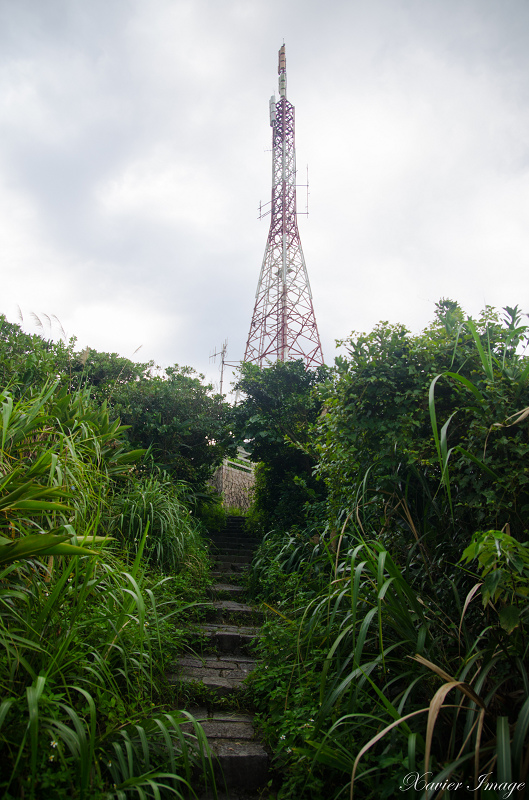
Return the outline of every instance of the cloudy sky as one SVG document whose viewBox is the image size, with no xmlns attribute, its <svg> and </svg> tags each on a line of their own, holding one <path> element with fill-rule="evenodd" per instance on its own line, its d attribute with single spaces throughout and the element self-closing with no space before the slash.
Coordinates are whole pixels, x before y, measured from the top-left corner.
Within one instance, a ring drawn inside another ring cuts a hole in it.
<svg viewBox="0 0 529 800">
<path fill-rule="evenodd" d="M 268 99 L 276 89 L 278 48 L 286 42 L 289 100 L 296 106 L 296 142 L 300 184 L 309 166 L 309 217 L 300 217 L 299 225 L 326 362 L 333 363 L 336 339 L 371 328 L 381 319 L 403 323 L 417 332 L 431 320 L 435 302 L 444 295 L 458 300 L 471 316 L 485 305 L 529 307 L 529 6 L 528 0 L 0 0 L 0 194 L 1 312 L 14 322 L 20 305 L 26 329 L 31 330 L 30 312 L 57 316 L 69 336 L 77 336 L 79 345 L 133 357 L 162 364 L 189 364 L 218 382 L 218 371 L 208 356 L 228 338 L 228 359 L 238 361 L 243 355 L 269 222 L 257 220 L 258 203 L 270 198 L 271 161 Z"/>
</svg>

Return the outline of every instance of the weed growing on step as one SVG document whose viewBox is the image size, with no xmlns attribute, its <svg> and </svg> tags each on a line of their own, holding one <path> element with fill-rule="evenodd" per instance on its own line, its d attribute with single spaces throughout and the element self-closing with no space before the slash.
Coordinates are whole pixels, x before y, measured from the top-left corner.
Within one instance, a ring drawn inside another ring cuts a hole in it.
<svg viewBox="0 0 529 800">
<path fill-rule="evenodd" d="M 219 696 L 215 691 L 204 685 L 202 681 L 184 680 L 174 686 L 179 707 L 189 708 L 202 707 L 207 709 L 208 713 L 215 711 L 229 711 L 241 713 L 251 710 L 252 702 L 252 692 L 244 685 L 237 691 L 225 696 Z"/>
<path fill-rule="evenodd" d="M 263 626 L 261 639 L 256 648 L 263 660 L 259 664 L 248 680 L 252 702 L 257 711 L 254 720 L 262 735 L 274 754 L 272 767 L 277 777 L 278 789 L 277 799 L 290 800 L 293 796 L 300 800 L 316 800 L 329 794 L 322 794 L 324 787 L 328 790 L 332 788 L 325 770 L 311 759 L 299 752 L 300 748 L 306 748 L 315 735 L 314 722 L 319 709 L 316 700 L 321 666 L 324 656 L 323 652 L 315 650 L 309 660 L 305 660 L 301 668 L 296 658 L 295 637 L 295 627 L 292 621 L 278 617 Z"/>
</svg>

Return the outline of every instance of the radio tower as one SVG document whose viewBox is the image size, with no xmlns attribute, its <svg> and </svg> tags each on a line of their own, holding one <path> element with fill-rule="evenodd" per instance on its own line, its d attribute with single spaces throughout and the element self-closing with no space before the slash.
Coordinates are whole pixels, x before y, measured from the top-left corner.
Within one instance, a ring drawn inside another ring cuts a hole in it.
<svg viewBox="0 0 529 800">
<path fill-rule="evenodd" d="M 273 130 L 273 146 L 271 223 L 257 289 L 254 309 L 243 361 L 258 363 L 261 367 L 268 361 L 304 360 L 306 368 L 323 365 L 323 356 L 312 301 L 312 296 L 297 224 L 294 107 L 286 98 L 286 67 L 285 44 L 279 51 L 279 102 L 272 96 L 270 100 L 270 124 Z"/>
</svg>

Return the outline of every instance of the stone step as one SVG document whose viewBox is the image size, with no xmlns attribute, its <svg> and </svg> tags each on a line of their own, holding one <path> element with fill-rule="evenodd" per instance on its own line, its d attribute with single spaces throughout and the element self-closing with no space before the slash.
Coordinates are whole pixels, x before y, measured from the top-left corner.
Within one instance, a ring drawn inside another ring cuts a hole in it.
<svg viewBox="0 0 529 800">
<path fill-rule="evenodd" d="M 232 583 L 217 583 L 210 587 L 210 595 L 226 599 L 226 598 L 233 599 L 240 598 L 245 592 L 245 588 L 239 585 Z"/>
<path fill-rule="evenodd" d="M 211 712 L 204 707 L 189 707 L 189 712 L 200 724 L 208 738 L 210 737 L 218 739 L 226 738 L 251 740 L 255 738 L 255 732 L 253 726 L 253 717 L 249 714 L 227 711 L 217 711 Z M 181 724 L 181 730 L 187 733 L 194 734 L 194 727 L 192 722 Z"/>
<path fill-rule="evenodd" d="M 225 527 L 229 529 L 234 528 L 240 529 L 244 529 L 246 522 L 246 518 L 243 516 L 227 516 L 226 523 Z"/>
<path fill-rule="evenodd" d="M 231 573 L 235 572 L 242 573 L 248 571 L 249 563 L 240 562 L 231 560 L 233 559 L 225 560 L 217 559 L 214 563 L 216 569 L 215 570 L 216 573 Z M 239 578 L 240 580 L 240 573 Z"/>
<path fill-rule="evenodd" d="M 219 539 L 211 538 L 209 539 L 210 549 L 220 549 L 224 548 L 235 549 L 243 549 L 255 552 L 259 546 L 259 542 L 254 542 L 244 539 L 240 539 L 231 537 Z"/>
<path fill-rule="evenodd" d="M 209 622 L 214 622 L 218 624 L 228 624 L 234 622 L 250 624 L 261 623 L 264 619 L 264 613 L 262 609 L 232 600 L 216 600 L 206 606 L 206 617 Z"/>
<path fill-rule="evenodd" d="M 239 551 L 229 551 L 227 552 L 224 551 L 220 552 L 211 554 L 215 561 L 229 562 L 241 564 L 250 564 L 252 560 L 252 554 Z"/>
<path fill-rule="evenodd" d="M 190 712 L 201 724 L 213 753 L 215 774 L 218 788 L 217 800 L 253 800 L 263 796 L 254 794 L 259 789 L 263 789 L 267 782 L 269 757 L 265 747 L 257 741 L 253 724 L 253 719 L 250 715 L 231 712 L 222 712 L 208 713 L 203 709 L 190 708 Z M 194 733 L 192 723 L 185 723 L 182 727 L 183 732 Z M 201 800 L 210 800 L 216 796 L 211 791 L 201 796 Z M 223 788 L 230 791 L 225 794 Z"/>
<path fill-rule="evenodd" d="M 209 643 L 210 647 L 221 653 L 238 655 L 247 653 L 248 647 L 256 638 L 259 634 L 259 627 L 248 625 L 233 625 L 229 624 L 223 625 L 207 624 L 196 626 L 196 630 L 200 631 Z"/>
<path fill-rule="evenodd" d="M 236 693 L 242 690 L 244 680 L 254 668 L 255 660 L 250 657 L 241 655 L 210 655 L 202 658 L 198 657 L 181 657 L 174 666 L 175 671 L 167 673 L 167 679 L 170 683 L 191 682 L 200 682 L 218 697 L 225 697 Z"/>
<path fill-rule="evenodd" d="M 275 800 L 276 796 L 275 792 L 270 793 L 267 789 L 258 788 L 258 789 L 250 792 L 238 787 L 236 788 L 231 788 L 228 793 L 218 790 L 216 794 L 209 790 L 206 794 L 199 795 L 198 800 Z"/>
<path fill-rule="evenodd" d="M 212 578 L 221 580 L 228 583 L 240 581 L 243 571 L 225 571 L 215 570 L 210 573 Z"/>
<path fill-rule="evenodd" d="M 229 550 L 238 553 L 242 551 L 244 553 L 255 553 L 256 548 L 246 542 L 229 541 L 223 542 L 213 542 L 213 541 L 209 543 L 209 549 L 214 551 L 219 550 Z"/>
<path fill-rule="evenodd" d="M 260 541 L 261 537 L 253 533 L 246 531 L 241 528 L 225 528 L 219 530 L 207 532 L 211 538 L 231 537 L 255 541 Z"/>
<path fill-rule="evenodd" d="M 237 698 L 239 704 L 245 679 L 255 667 L 255 661 L 248 652 L 248 648 L 259 634 L 259 624 L 264 616 L 263 611 L 239 601 L 243 597 L 245 589 L 238 582 L 249 567 L 260 540 L 244 531 L 245 519 L 241 517 L 230 517 L 222 531 L 210 535 L 210 555 L 216 565 L 210 576 L 218 581 L 209 590 L 210 596 L 218 598 L 205 606 L 207 623 L 194 626 L 194 631 L 202 633 L 201 650 L 207 654 L 181 657 L 167 674 L 167 681 L 174 683 L 199 682 L 215 696 L 208 695 L 214 707 L 217 703 L 216 698 Z M 269 756 L 264 746 L 256 738 L 251 716 L 228 712 L 207 713 L 203 708 L 199 714 L 191 707 L 190 712 L 200 721 L 212 752 L 218 792 L 208 791 L 199 800 L 264 800 L 270 795 L 267 789 Z"/>
<path fill-rule="evenodd" d="M 223 782 L 228 789 L 232 787 L 243 787 L 245 791 L 253 791 L 265 786 L 268 778 L 268 755 L 262 744 L 256 741 L 245 741 L 225 739 L 208 739 L 215 758 L 214 766 L 219 769 L 219 786 Z M 231 791 L 228 797 L 233 798 Z"/>
<path fill-rule="evenodd" d="M 226 528 L 208 532 L 208 536 L 215 538 L 231 537 L 253 541 L 260 541 L 262 537 L 253 533 L 248 532 L 242 529 L 232 528 Z"/>
</svg>

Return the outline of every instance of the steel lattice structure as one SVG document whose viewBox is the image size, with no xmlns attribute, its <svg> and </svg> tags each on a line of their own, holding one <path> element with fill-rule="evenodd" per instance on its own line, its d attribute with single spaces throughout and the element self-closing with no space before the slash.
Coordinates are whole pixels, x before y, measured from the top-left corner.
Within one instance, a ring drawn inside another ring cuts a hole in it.
<svg viewBox="0 0 529 800">
<path fill-rule="evenodd" d="M 270 123 L 273 129 L 273 164 L 271 214 L 271 223 L 257 289 L 254 309 L 245 354 L 244 361 L 257 363 L 263 367 L 267 361 L 282 361 L 303 359 L 307 368 L 323 365 L 323 356 L 312 301 L 312 295 L 297 223 L 296 198 L 295 122 L 294 106 L 286 98 L 286 68 L 285 45 L 279 50 L 279 88 L 280 100 L 276 103 L 274 95 L 270 101 Z"/>
</svg>

